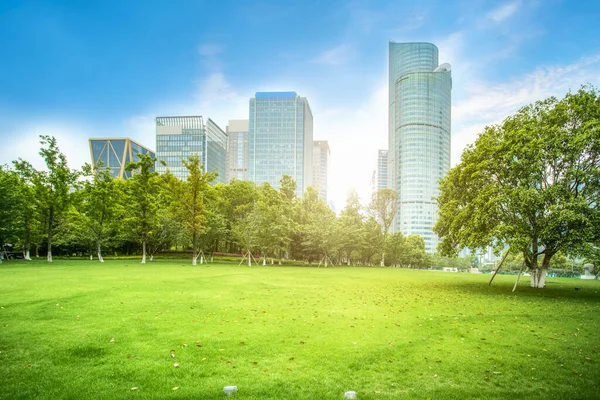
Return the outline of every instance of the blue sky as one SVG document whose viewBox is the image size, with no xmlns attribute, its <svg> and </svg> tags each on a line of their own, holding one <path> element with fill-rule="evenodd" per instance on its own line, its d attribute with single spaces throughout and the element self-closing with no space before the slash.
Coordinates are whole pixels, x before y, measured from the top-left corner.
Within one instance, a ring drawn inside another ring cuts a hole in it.
<svg viewBox="0 0 600 400">
<path fill-rule="evenodd" d="M 350 188 L 355 188 L 366 203 L 370 190 L 370 179 L 376 164 L 377 149 L 387 147 L 387 41 L 429 41 L 439 46 L 441 62 L 451 62 L 453 71 L 453 163 L 457 162 L 465 145 L 472 142 L 485 125 L 498 122 L 523 105 L 553 95 L 561 96 L 585 83 L 600 84 L 600 3 L 593 1 L 355 1 L 116 1 L 4 1 L 0 2 L 0 144 L 0 164 L 21 156 L 42 167 L 37 152 L 37 134 L 55 134 L 73 169 L 89 161 L 87 138 L 97 136 L 128 136 L 154 148 L 153 117 L 160 115 L 208 115 L 224 129 L 228 119 L 248 118 L 248 99 L 257 91 L 290 90 L 308 98 L 314 114 L 314 139 L 329 140 L 331 149 L 330 195 L 339 211 Z"/>
</svg>

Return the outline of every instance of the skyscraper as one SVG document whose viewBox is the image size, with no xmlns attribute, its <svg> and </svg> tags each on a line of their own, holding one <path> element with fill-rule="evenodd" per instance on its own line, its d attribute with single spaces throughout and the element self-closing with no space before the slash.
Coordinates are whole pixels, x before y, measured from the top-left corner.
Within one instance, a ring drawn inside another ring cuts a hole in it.
<svg viewBox="0 0 600 400">
<path fill-rule="evenodd" d="M 296 194 L 301 197 L 306 188 L 312 185 L 313 126 L 313 116 L 307 99 L 299 96 L 294 92 L 257 92 L 254 98 L 250 98 L 249 127 L 249 154 L 248 179 L 258 184 L 266 182 L 278 190 L 280 186 L 280 181 L 283 175 L 289 175 L 296 181 L 297 187 Z"/>
<path fill-rule="evenodd" d="M 388 172 L 388 150 L 379 150 L 378 153 L 377 176 L 377 190 L 383 189 L 389 187 L 387 186 Z"/>
<path fill-rule="evenodd" d="M 137 172 L 136 170 L 128 171 L 124 170 L 130 161 L 136 162 L 139 161 L 138 154 L 147 154 L 154 158 L 155 156 L 154 152 L 129 138 L 90 138 L 89 143 L 92 162 L 92 167 L 100 167 L 101 164 L 103 169 L 109 169 L 110 173 L 113 178 L 129 179 Z"/>
<path fill-rule="evenodd" d="M 388 187 L 397 190 L 399 197 L 398 212 L 393 225 L 393 230 L 405 234 L 420 234 L 425 240 L 426 250 L 431 253 L 435 251 L 438 241 L 437 236 L 431 231 L 436 221 L 438 211 L 436 202 L 433 198 L 439 195 L 439 181 L 446 173 L 450 166 L 451 116 L 451 69 L 449 64 L 438 65 L 438 50 L 435 45 L 428 43 L 399 43 L 389 42 L 389 114 L 388 157 Z"/>
<path fill-rule="evenodd" d="M 330 154 L 330 150 L 327 141 L 314 141 L 313 150 L 313 186 L 318 192 L 321 199 L 327 204 L 328 184 L 328 175 Z"/>
<path fill-rule="evenodd" d="M 157 161 L 156 168 L 159 173 L 164 173 L 168 169 L 177 177 L 183 180 L 187 179 L 188 174 L 187 169 L 183 166 L 182 161 L 187 159 L 189 155 L 198 155 L 205 171 L 215 171 L 219 174 L 212 184 L 220 182 L 227 183 L 227 164 L 226 160 L 227 134 L 210 119 L 205 124 L 202 116 L 182 116 L 180 117 L 156 117 L 156 149 Z M 166 166 L 162 165 L 161 161 L 165 162 Z"/>
<path fill-rule="evenodd" d="M 226 129 L 228 137 L 228 177 L 230 181 L 233 179 L 244 180 L 248 180 L 248 146 L 249 124 L 249 120 L 230 120 Z"/>
</svg>

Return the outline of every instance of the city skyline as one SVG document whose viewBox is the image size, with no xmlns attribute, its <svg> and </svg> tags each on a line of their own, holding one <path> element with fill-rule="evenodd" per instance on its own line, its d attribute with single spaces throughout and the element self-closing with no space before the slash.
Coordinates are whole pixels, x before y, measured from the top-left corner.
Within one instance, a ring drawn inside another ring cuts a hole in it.
<svg viewBox="0 0 600 400">
<path fill-rule="evenodd" d="M 231 8 L 232 2 L 182 4 L 170 13 L 153 3 L 141 8 L 131 4 L 106 5 L 71 2 L 35 4 L 8 2 L 0 4 L 0 37 L 7 38 L 4 49 L 5 59 L 0 68 L 0 133 L 3 145 L 0 164 L 21 157 L 40 167 L 38 134 L 54 135 L 73 169 L 89 161 L 88 151 L 82 151 L 90 137 L 129 137 L 147 146 L 154 143 L 154 117 L 160 115 L 208 115 L 222 128 L 231 119 L 247 119 L 248 99 L 257 91 L 295 90 L 310 99 L 314 115 L 315 137 L 328 141 L 333 151 L 328 196 L 340 211 L 351 188 L 356 188 L 364 204 L 369 201 L 372 170 L 377 161 L 377 149 L 387 148 L 387 48 L 389 39 L 398 42 L 424 41 L 437 44 L 441 59 L 453 65 L 452 164 L 458 162 L 461 152 L 487 124 L 499 122 L 525 104 L 578 89 L 581 84 L 600 82 L 600 29 L 596 25 L 600 7 L 594 3 L 500 1 L 496 2 L 390 2 L 317 4 L 313 7 L 267 1 L 256 7 L 250 4 Z M 194 25 L 191 20 L 200 13 L 220 23 Z M 151 22 L 161 18 L 161 27 Z"/>
</svg>

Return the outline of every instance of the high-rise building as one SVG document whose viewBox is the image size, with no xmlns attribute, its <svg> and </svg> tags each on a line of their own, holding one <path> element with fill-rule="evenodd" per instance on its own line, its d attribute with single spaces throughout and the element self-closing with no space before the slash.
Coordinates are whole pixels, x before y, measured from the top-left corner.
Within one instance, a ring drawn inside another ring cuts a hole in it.
<svg viewBox="0 0 600 400">
<path fill-rule="evenodd" d="M 244 180 L 248 180 L 248 146 L 249 124 L 249 120 L 230 120 L 226 129 L 228 140 L 228 177 L 230 181 L 233 179 Z"/>
<path fill-rule="evenodd" d="M 377 176 L 377 191 L 382 189 L 387 188 L 388 170 L 388 150 L 379 150 L 378 153 Z"/>
<path fill-rule="evenodd" d="M 205 124 L 202 116 L 179 116 L 177 117 L 156 117 L 156 149 L 157 161 L 156 168 L 159 173 L 164 173 L 167 169 L 176 177 L 183 180 L 187 179 L 188 173 L 187 169 L 183 166 L 182 161 L 193 155 L 199 156 L 205 172 L 210 171 L 215 171 L 219 174 L 212 183 L 227 183 L 227 134 L 210 119 Z M 166 162 L 166 166 L 161 163 Z"/>
<path fill-rule="evenodd" d="M 399 43 L 389 42 L 389 119 L 388 152 L 388 187 L 396 190 L 399 196 L 398 205 L 398 212 L 393 225 L 393 230 L 405 234 L 420 234 L 425 240 L 426 250 L 432 254 L 435 250 L 439 239 L 431 230 L 437 219 L 438 210 L 435 199 L 439 194 L 439 181 L 446 173 L 450 166 L 451 114 L 451 69 L 449 64 L 438 65 L 438 50 L 435 45 L 428 43 Z"/>
<path fill-rule="evenodd" d="M 313 141 L 313 186 L 318 192 L 321 199 L 327 204 L 328 184 L 328 176 L 330 153 L 330 149 L 327 141 Z"/>
<path fill-rule="evenodd" d="M 313 116 L 307 99 L 299 96 L 294 92 L 257 92 L 254 98 L 250 98 L 249 127 L 249 154 L 248 179 L 258 184 L 266 182 L 278 190 L 280 186 L 280 181 L 283 175 L 289 175 L 294 179 L 297 185 L 296 195 L 301 197 L 306 188 L 312 185 L 313 126 Z"/>
<path fill-rule="evenodd" d="M 109 169 L 112 177 L 126 179 L 130 178 L 137 172 L 136 170 L 126 171 L 125 168 L 131 161 L 135 162 L 139 161 L 138 154 L 147 154 L 154 158 L 155 154 L 153 151 L 129 138 L 90 138 L 89 142 L 92 165 L 93 168 L 100 167 L 103 169 Z"/>
</svg>

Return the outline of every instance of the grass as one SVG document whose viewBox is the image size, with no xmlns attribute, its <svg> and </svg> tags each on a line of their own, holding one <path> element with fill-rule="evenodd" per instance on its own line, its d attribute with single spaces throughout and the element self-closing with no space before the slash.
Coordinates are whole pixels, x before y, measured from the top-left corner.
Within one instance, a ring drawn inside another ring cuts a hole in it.
<svg viewBox="0 0 600 400">
<path fill-rule="evenodd" d="M 516 293 L 511 293 L 515 276 L 497 276 L 492 287 L 487 287 L 489 276 L 395 269 L 366 268 L 246 267 L 229 264 L 192 267 L 187 261 L 157 261 L 143 266 L 131 260 L 100 263 L 87 261 L 13 262 L 0 265 L 0 398 L 192 399 L 224 399 L 223 386 L 236 384 L 240 390 L 231 398 L 248 399 L 341 399 L 345 390 L 357 390 L 359 399 L 570 398 L 600 398 L 600 282 L 550 278 L 544 290 L 531 290 L 525 277 Z"/>
</svg>

